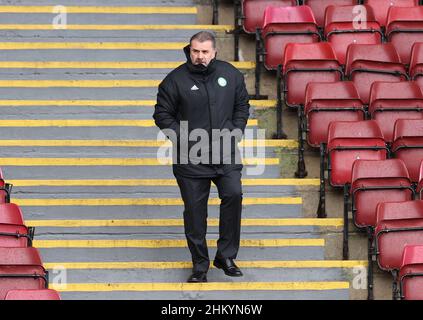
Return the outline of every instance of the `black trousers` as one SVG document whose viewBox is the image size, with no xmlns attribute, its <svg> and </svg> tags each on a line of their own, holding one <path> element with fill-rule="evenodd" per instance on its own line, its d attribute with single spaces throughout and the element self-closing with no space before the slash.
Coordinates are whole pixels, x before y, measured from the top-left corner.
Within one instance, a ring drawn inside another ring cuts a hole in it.
<svg viewBox="0 0 423 320">
<path fill-rule="evenodd" d="M 219 238 L 217 242 L 217 247 L 216 258 L 236 258 L 240 243 L 242 201 L 241 170 L 233 170 L 226 173 L 217 175 L 209 178 L 191 178 L 175 175 L 180 189 L 182 198 L 184 202 L 184 221 L 185 233 L 192 259 L 194 272 L 207 272 L 210 264 L 210 262 L 206 240 L 208 208 L 208 202 L 212 180 L 217 187 L 219 196 L 221 200 L 220 209 Z"/>
</svg>

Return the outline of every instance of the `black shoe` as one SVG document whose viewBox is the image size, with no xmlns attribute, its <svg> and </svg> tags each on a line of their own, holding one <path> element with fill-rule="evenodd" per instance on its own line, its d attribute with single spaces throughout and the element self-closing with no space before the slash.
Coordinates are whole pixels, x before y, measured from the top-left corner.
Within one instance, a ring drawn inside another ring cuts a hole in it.
<svg viewBox="0 0 423 320">
<path fill-rule="evenodd" d="M 224 273 L 229 276 L 235 277 L 239 277 L 243 276 L 243 274 L 239 268 L 234 262 L 233 259 L 228 258 L 226 259 L 221 259 L 215 258 L 214 262 L 213 263 L 214 266 L 219 269 L 223 269 Z"/>
<path fill-rule="evenodd" d="M 190 283 L 194 283 L 207 282 L 207 273 L 205 272 L 193 272 L 193 274 L 188 278 L 187 282 Z"/>
</svg>

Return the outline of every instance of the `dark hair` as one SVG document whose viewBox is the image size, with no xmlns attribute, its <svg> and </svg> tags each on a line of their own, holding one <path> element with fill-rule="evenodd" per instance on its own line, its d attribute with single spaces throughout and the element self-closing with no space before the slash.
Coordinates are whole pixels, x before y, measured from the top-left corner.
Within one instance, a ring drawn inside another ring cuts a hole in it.
<svg viewBox="0 0 423 320">
<path fill-rule="evenodd" d="M 216 49 L 216 42 L 215 35 L 210 32 L 206 31 L 200 31 L 192 36 L 190 40 L 190 46 L 193 40 L 196 40 L 200 42 L 211 41 L 214 49 L 215 47 Z"/>
</svg>

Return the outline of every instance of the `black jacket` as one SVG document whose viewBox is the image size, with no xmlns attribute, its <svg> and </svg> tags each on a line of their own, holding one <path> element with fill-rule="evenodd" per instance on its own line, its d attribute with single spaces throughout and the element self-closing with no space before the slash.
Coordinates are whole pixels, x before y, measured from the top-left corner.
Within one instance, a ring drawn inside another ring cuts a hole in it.
<svg viewBox="0 0 423 320">
<path fill-rule="evenodd" d="M 227 129 L 231 131 L 237 128 L 244 132 L 249 115 L 249 100 L 243 74 L 228 62 L 213 59 L 207 67 L 192 64 L 189 53 L 189 45 L 184 50 L 188 61 L 169 73 L 159 86 L 156 105 L 153 117 L 157 126 L 161 129 L 174 129 L 179 139 L 185 132 L 180 131 L 180 121 L 188 121 L 188 134 L 195 129 L 205 129 L 211 138 L 211 129 Z M 212 164 L 191 164 L 180 164 L 181 151 L 178 144 L 177 152 L 178 156 L 178 163 L 173 165 L 174 173 L 191 177 L 199 177 L 214 176 L 217 171 L 225 171 L 242 168 L 242 165 L 233 161 L 229 164 L 224 164 L 220 153 L 220 162 Z M 216 152 L 209 143 L 209 156 L 216 160 Z M 189 150 L 197 142 L 189 142 Z M 233 138 L 232 152 L 234 151 L 236 142 Z"/>
</svg>

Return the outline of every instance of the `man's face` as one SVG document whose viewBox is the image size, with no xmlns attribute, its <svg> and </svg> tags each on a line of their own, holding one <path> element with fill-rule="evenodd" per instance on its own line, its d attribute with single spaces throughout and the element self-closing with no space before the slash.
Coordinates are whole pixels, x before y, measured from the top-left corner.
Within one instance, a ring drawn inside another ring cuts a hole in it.
<svg viewBox="0 0 423 320">
<path fill-rule="evenodd" d="M 201 65 L 207 66 L 213 58 L 215 58 L 216 54 L 216 50 L 217 49 L 213 48 L 213 44 L 212 41 L 208 40 L 203 42 L 200 42 L 194 39 L 191 43 L 190 50 L 190 57 L 193 64 L 196 65 L 203 64 Z"/>
</svg>

